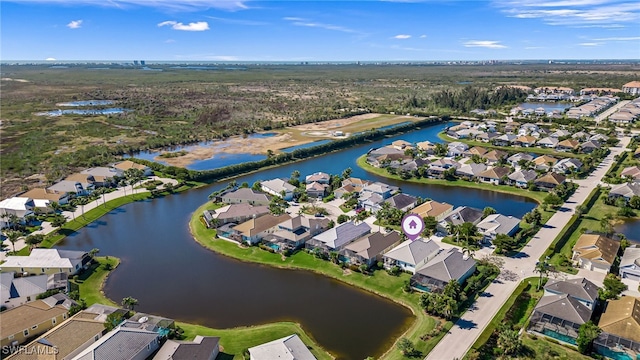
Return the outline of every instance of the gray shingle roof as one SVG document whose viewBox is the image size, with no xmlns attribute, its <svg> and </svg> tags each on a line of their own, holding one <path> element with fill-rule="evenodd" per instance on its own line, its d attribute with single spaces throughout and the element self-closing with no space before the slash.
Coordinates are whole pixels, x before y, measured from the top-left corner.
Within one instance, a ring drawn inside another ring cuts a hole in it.
<svg viewBox="0 0 640 360">
<path fill-rule="evenodd" d="M 142 352 L 147 350 L 147 346 L 157 339 L 158 334 L 154 332 L 140 329 L 122 328 L 117 328 L 103 337 L 86 350 L 81 353 L 76 359 L 81 360 L 128 360 L 133 359 Z"/>
<path fill-rule="evenodd" d="M 317 360 L 297 335 L 291 335 L 284 338 L 253 347 L 248 349 L 252 360 L 274 360 L 278 359 L 283 360 Z"/>
<path fill-rule="evenodd" d="M 379 232 L 368 235 L 346 246 L 345 249 L 351 250 L 366 259 L 373 259 L 386 249 L 401 240 L 401 235 L 397 232 L 393 231 L 385 235 Z"/>
<path fill-rule="evenodd" d="M 578 324 L 583 324 L 590 320 L 592 314 L 591 310 L 577 300 L 565 294 L 561 295 L 555 295 L 543 296 L 537 305 L 534 311 L 546 314 Z"/>
<path fill-rule="evenodd" d="M 578 279 L 551 281 L 544 287 L 545 290 L 556 293 L 562 294 L 566 294 L 572 297 L 582 300 L 593 302 L 598 298 L 598 287 L 593 283 L 585 278 L 578 278 Z"/>
<path fill-rule="evenodd" d="M 409 240 L 404 242 L 384 255 L 385 257 L 403 262 L 409 264 L 415 265 L 437 252 L 441 250 L 441 249 L 436 242 L 432 240 L 424 241 L 419 240 L 413 241 Z"/>
<path fill-rule="evenodd" d="M 313 237 L 313 239 L 326 244 L 329 248 L 338 249 L 358 238 L 370 232 L 371 229 L 369 225 L 363 222 L 356 225 L 352 222 L 346 222 Z"/>
<path fill-rule="evenodd" d="M 447 216 L 444 220 L 445 222 L 450 223 L 457 225 L 467 222 L 471 223 L 476 224 L 482 219 L 483 214 L 483 210 L 465 206 L 454 209 L 452 213 Z"/>
<path fill-rule="evenodd" d="M 416 204 L 417 200 L 417 198 L 413 196 L 402 193 L 400 193 L 393 196 L 386 200 L 384 201 L 390 203 L 394 208 L 398 209 L 402 209 L 413 204 L 414 205 Z"/>
<path fill-rule="evenodd" d="M 453 248 L 443 251 L 424 265 L 424 266 L 417 270 L 416 273 L 445 282 L 448 282 L 452 280 L 458 280 L 471 269 L 476 265 L 476 261 L 471 257 L 465 257 L 458 249 Z"/>
</svg>

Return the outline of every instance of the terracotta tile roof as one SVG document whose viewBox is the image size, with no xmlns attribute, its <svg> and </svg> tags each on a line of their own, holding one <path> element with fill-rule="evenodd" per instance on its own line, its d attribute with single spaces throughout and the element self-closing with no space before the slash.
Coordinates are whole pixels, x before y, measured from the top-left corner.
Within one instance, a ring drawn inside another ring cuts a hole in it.
<svg viewBox="0 0 640 360">
<path fill-rule="evenodd" d="M 637 342 L 640 342 L 640 299 L 628 296 L 624 296 L 617 300 L 609 300 L 601 317 L 598 325 L 604 332 Z"/>
<path fill-rule="evenodd" d="M 533 161 L 536 165 L 546 165 L 549 163 L 555 164 L 558 160 L 555 158 L 547 155 L 543 155 L 535 158 Z"/>
<path fill-rule="evenodd" d="M 267 214 L 257 218 L 249 220 L 234 227 L 234 230 L 239 232 L 246 236 L 254 236 L 285 221 L 291 218 L 288 214 L 284 214 L 279 216 L 275 216 L 270 214 Z"/>
<path fill-rule="evenodd" d="M 432 200 L 424 203 L 411 210 L 411 212 L 419 215 L 423 217 L 434 216 L 432 217 L 437 217 L 442 214 L 447 212 L 451 212 L 453 208 L 452 204 L 442 203 Z"/>
<path fill-rule="evenodd" d="M 477 175 L 480 177 L 490 178 L 495 179 L 500 179 L 504 176 L 506 176 L 510 173 L 510 169 L 506 167 L 495 167 L 484 171 Z"/>
<path fill-rule="evenodd" d="M 31 326 L 39 324 L 66 313 L 68 309 L 61 305 L 50 306 L 42 300 L 36 300 L 36 301 L 22 305 L 6 311 L 2 312 L 2 320 L 0 323 L 0 332 L 3 337 L 18 333 L 31 328 Z"/>
<path fill-rule="evenodd" d="M 123 170 L 127 170 L 133 168 L 143 170 L 147 169 L 147 166 L 140 164 L 134 162 L 129 160 L 125 160 L 114 165 L 114 167 Z"/>
<path fill-rule="evenodd" d="M 44 188 L 34 188 L 20 195 L 31 199 L 56 201 L 57 202 L 67 194 L 63 192 L 53 190 L 49 190 Z"/>
<path fill-rule="evenodd" d="M 577 140 L 567 139 L 558 143 L 558 146 L 561 147 L 572 148 L 576 148 L 579 144 L 579 142 Z"/>
<path fill-rule="evenodd" d="M 588 259 L 592 261 L 610 265 L 614 262 L 616 256 L 620 245 L 619 241 L 597 234 L 581 234 L 572 250 L 577 253 L 580 258 Z"/>
</svg>

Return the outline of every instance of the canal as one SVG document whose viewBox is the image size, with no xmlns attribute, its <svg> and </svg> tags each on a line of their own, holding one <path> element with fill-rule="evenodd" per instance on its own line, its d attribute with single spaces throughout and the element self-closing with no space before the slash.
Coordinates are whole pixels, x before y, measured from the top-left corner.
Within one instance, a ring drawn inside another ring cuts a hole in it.
<svg viewBox="0 0 640 360">
<path fill-rule="evenodd" d="M 409 310 L 386 299 L 310 272 L 279 269 L 233 260 L 204 249 L 193 240 L 187 226 L 191 213 L 205 201 L 210 193 L 226 185 L 220 183 L 163 198 L 129 204 L 115 210 L 65 239 L 59 247 L 65 249 L 100 249 L 100 254 L 120 257 L 123 263 L 109 276 L 105 286 L 106 295 L 117 302 L 129 295 L 139 300 L 138 310 L 211 327 L 224 328 L 268 323 L 278 321 L 292 321 L 300 323 L 320 344 L 341 359 L 360 360 L 368 356 L 379 357 L 410 324 L 413 318 Z M 339 152 L 237 178 L 238 183 L 278 177 L 287 177 L 296 169 L 304 176 L 317 171 L 340 173 L 349 166 L 353 169 L 352 176 L 388 181 L 366 173 L 355 165 L 355 160 L 370 148 L 382 146 L 398 139 L 414 142 L 424 140 L 439 141 L 436 135 L 446 125 L 441 124 L 356 147 Z M 535 207 L 535 202 L 518 196 L 481 190 L 396 182 L 389 182 L 402 187 L 404 192 L 457 205 L 466 205 L 482 208 L 490 205 L 501 213 L 520 217 Z"/>
</svg>

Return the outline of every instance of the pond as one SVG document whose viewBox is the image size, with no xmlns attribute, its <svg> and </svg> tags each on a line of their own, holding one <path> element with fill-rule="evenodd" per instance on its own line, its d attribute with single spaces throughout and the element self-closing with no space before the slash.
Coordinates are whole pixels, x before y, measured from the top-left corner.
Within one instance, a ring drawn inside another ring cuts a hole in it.
<svg viewBox="0 0 640 360">
<path fill-rule="evenodd" d="M 132 110 L 121 108 L 108 108 L 106 109 L 75 109 L 55 110 L 36 113 L 36 115 L 41 116 L 59 116 L 72 114 L 75 115 L 110 115 L 124 113 Z"/>
<path fill-rule="evenodd" d="M 546 113 L 551 112 L 555 110 L 564 111 L 572 107 L 572 104 L 564 103 L 553 103 L 533 102 L 527 102 L 517 105 L 524 109 L 531 109 L 544 108 Z"/>
<path fill-rule="evenodd" d="M 627 239 L 631 240 L 633 242 L 640 244 L 640 219 L 630 219 L 620 224 L 615 226 L 615 231 L 621 233 L 625 235 Z"/>
</svg>

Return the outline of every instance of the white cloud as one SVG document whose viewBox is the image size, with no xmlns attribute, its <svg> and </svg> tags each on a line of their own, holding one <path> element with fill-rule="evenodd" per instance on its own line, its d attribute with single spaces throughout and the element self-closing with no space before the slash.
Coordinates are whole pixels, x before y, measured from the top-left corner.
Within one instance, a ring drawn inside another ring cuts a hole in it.
<svg viewBox="0 0 640 360">
<path fill-rule="evenodd" d="M 192 22 L 186 25 L 180 22 L 172 21 L 165 21 L 158 24 L 158 27 L 171 26 L 172 29 L 182 31 L 202 31 L 209 30 L 209 27 L 208 23 L 203 21 L 199 22 Z"/>
<path fill-rule="evenodd" d="M 495 49 L 500 49 L 507 48 L 507 46 L 500 44 L 500 41 L 478 40 L 469 40 L 471 41 L 466 41 L 463 45 L 466 47 L 479 47 Z"/>
<path fill-rule="evenodd" d="M 306 19 L 297 17 L 284 17 L 283 20 L 290 21 L 292 25 L 299 26 L 316 28 L 320 28 L 322 29 L 342 32 L 349 33 L 359 34 L 361 32 L 349 28 L 337 25 L 315 22 L 311 20 Z"/>
<path fill-rule="evenodd" d="M 425 38 L 428 36 L 426 35 L 422 34 L 424 35 L 420 35 L 420 38 Z"/>
<path fill-rule="evenodd" d="M 306 19 L 297 17 L 284 17 L 283 20 L 292 21 L 307 21 Z"/>
<path fill-rule="evenodd" d="M 163 42 L 165 43 L 173 43 L 177 42 L 173 39 L 168 39 Z"/>
<path fill-rule="evenodd" d="M 602 38 L 594 39 L 592 40 L 599 41 L 640 41 L 640 37 L 610 37 L 608 38 Z"/>
<path fill-rule="evenodd" d="M 411 35 L 405 34 L 400 34 L 393 37 L 396 39 L 407 39 L 411 38 Z"/>
<path fill-rule="evenodd" d="M 75 5 L 91 5 L 103 7 L 108 7 L 123 8 L 135 6 L 156 8 L 171 11 L 191 11 L 211 9 L 211 8 L 229 11 L 235 11 L 249 9 L 248 1 L 228 0 L 109 0 L 105 1 L 87 0 L 11 0 L 9 1 L 20 3 L 43 3 L 52 4 Z"/>
<path fill-rule="evenodd" d="M 44 60 L 46 61 L 56 61 L 56 59 L 52 57 L 49 57 Z"/>
<path fill-rule="evenodd" d="M 578 45 L 586 47 L 591 47 L 598 46 L 602 45 L 602 43 L 594 42 L 586 42 L 578 44 Z"/>
<path fill-rule="evenodd" d="M 71 29 L 76 29 L 80 28 L 83 22 L 83 20 L 74 20 L 67 24 L 66 26 Z"/>
</svg>

